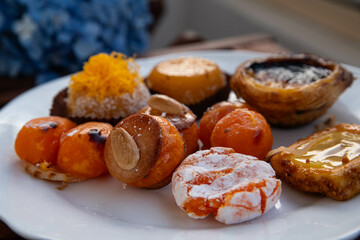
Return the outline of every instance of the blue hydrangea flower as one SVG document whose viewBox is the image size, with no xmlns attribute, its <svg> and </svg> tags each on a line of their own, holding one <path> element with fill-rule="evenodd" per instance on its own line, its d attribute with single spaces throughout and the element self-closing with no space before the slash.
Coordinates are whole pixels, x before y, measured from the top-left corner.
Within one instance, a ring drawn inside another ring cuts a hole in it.
<svg viewBox="0 0 360 240">
<path fill-rule="evenodd" d="M 36 75 L 37 83 L 41 83 L 65 74 L 80 70 L 83 64 L 90 56 L 100 52 L 108 52 L 117 51 L 129 55 L 141 53 L 147 49 L 149 37 L 148 28 L 153 20 L 149 12 L 147 0 L 36 0 L 0 0 L 0 75 L 15 77 L 21 75 Z"/>
</svg>

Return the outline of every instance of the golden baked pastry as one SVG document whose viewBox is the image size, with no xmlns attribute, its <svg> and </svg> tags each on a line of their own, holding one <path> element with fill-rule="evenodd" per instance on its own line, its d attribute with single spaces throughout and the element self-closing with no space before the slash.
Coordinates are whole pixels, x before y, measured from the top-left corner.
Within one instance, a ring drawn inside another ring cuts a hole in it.
<svg viewBox="0 0 360 240">
<path fill-rule="evenodd" d="M 153 69 L 147 78 L 146 85 L 155 93 L 164 94 L 178 101 L 187 105 L 197 116 L 201 116 L 208 106 L 210 106 L 222 100 L 227 100 L 230 89 L 226 76 L 220 69 L 217 64 L 207 59 L 196 57 L 183 57 L 163 61 L 157 64 Z"/>
<path fill-rule="evenodd" d="M 332 61 L 308 54 L 285 54 L 281 55 L 277 55 L 266 58 L 261 58 L 247 61 L 240 65 L 237 69 L 231 80 L 231 86 L 238 97 L 242 97 L 245 101 L 265 116 L 265 117 L 271 124 L 286 127 L 292 127 L 302 125 L 310 122 L 324 114 L 333 104 L 344 90 L 351 85 L 354 79 L 353 75 L 343 67 Z"/>
<path fill-rule="evenodd" d="M 360 125 L 348 124 L 343 123 L 334 127 L 318 132 L 287 147 L 282 147 L 273 150 L 268 153 L 267 158 L 279 177 L 302 191 L 320 193 L 337 200 L 347 200 L 354 196 L 360 192 Z"/>
</svg>

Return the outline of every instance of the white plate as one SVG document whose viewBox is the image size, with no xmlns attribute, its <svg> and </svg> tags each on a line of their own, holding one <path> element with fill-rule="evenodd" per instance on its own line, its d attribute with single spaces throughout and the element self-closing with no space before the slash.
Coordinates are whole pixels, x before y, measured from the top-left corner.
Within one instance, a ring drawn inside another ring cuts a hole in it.
<svg viewBox="0 0 360 240">
<path fill-rule="evenodd" d="M 269 239 L 335 239 L 356 237 L 360 232 L 360 195 L 348 201 L 341 202 L 320 196 L 299 192 L 283 182 L 283 190 L 280 200 L 272 210 L 263 216 L 246 223 L 228 226 L 217 222 L 210 217 L 204 220 L 194 220 L 189 218 L 176 205 L 169 186 L 159 190 L 147 190 L 128 187 L 124 189 L 122 184 L 108 176 L 90 180 L 80 183 L 72 184 L 62 191 L 56 190 L 57 184 L 33 178 L 24 172 L 13 150 L 14 140 L 17 132 L 24 123 L 33 118 L 47 115 L 53 96 L 67 84 L 69 78 L 65 77 L 37 87 L 21 95 L 0 111 L 0 217 L 17 233 L 27 238 L 60 239 L 196 239 Z M 292 130 L 282 130 L 273 128 L 274 146 L 287 145 L 311 134 L 316 123 L 322 121 L 331 114 L 336 114 L 338 121 L 360 124 L 360 99 L 358 95 L 360 88 L 359 81 L 355 81 L 352 87 L 345 92 L 331 109 L 326 116 L 307 126 Z M 161 60 L 181 55 L 190 55 L 208 58 L 218 63 L 223 70 L 233 74 L 236 67 L 245 60 L 260 56 L 257 52 L 205 51 L 184 53 L 139 60 L 142 73 L 145 77 L 154 65 Z M 359 79 L 360 69 L 347 66 Z"/>
</svg>

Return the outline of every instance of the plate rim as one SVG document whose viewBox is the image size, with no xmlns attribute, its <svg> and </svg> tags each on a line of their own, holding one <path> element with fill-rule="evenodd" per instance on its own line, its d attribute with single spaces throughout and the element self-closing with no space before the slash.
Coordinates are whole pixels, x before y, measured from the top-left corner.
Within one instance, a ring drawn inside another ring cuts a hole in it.
<svg viewBox="0 0 360 240">
<path fill-rule="evenodd" d="M 269 53 L 263 53 L 248 51 L 238 51 L 234 52 L 233 50 L 214 50 L 208 51 L 192 51 L 179 53 L 175 53 L 147 58 L 136 59 L 137 62 L 139 60 L 139 66 L 143 62 L 158 60 L 169 58 L 176 56 L 191 55 L 201 55 L 222 54 L 229 55 L 227 54 L 235 55 L 240 54 L 238 55 L 246 54 L 256 57 L 269 55 Z M 4 106 L 0 111 L 0 130 L 3 123 L 1 121 L 1 115 L 9 109 L 19 101 L 24 98 L 29 94 L 30 95 L 35 91 L 40 91 L 39 89 L 54 85 L 55 81 L 59 82 L 69 78 L 69 75 L 59 78 L 47 83 L 35 87 L 23 93 Z M 11 229 L 16 233 L 26 238 L 35 238 L 44 237 L 34 234 L 30 233 L 22 228 L 10 217 L 6 217 L 4 213 L 0 210 L 0 219 Z M 344 234 L 343 238 L 354 237 L 360 235 L 360 226 L 352 231 Z M 342 64 L 345 66 L 351 71 L 355 73 L 360 76 L 360 68 L 346 64 Z M 4 194 L 0 188 L 0 206 L 2 205 Z M 0 187 L 4 185 L 0 181 Z M 238 65 L 241 63 L 240 61 Z"/>
</svg>

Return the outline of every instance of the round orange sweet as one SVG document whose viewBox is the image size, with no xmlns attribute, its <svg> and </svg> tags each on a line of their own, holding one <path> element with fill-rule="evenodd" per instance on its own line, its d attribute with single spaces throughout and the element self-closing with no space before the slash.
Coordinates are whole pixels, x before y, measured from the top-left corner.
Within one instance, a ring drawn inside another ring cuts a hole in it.
<svg viewBox="0 0 360 240">
<path fill-rule="evenodd" d="M 271 129 L 265 118 L 260 113 L 246 109 L 236 109 L 228 114 L 218 121 L 211 135 L 211 146 L 213 147 L 220 146 L 233 148 L 236 152 L 254 156 L 260 159 L 264 159 L 266 155 L 272 148 L 273 139 Z"/>
<path fill-rule="evenodd" d="M 198 138 L 199 140 L 198 133 L 198 128 L 196 123 L 193 123 L 190 127 L 179 131 L 183 139 L 186 146 L 186 150 L 185 157 L 197 151 L 199 146 L 198 145 Z"/>
<path fill-rule="evenodd" d="M 57 162 L 57 167 L 61 170 L 74 176 L 84 178 L 91 178 L 99 176 L 107 172 L 107 169 L 104 160 L 104 144 L 113 127 L 110 124 L 97 122 L 89 122 L 80 125 L 66 132 L 61 139 Z"/>
<path fill-rule="evenodd" d="M 15 142 L 15 150 L 19 158 L 28 162 L 32 164 L 43 163 L 54 165 L 56 164 L 57 156 L 61 137 L 63 133 L 72 128 L 76 126 L 76 124 L 68 119 L 65 118 L 52 116 L 53 117 L 45 117 L 33 119 L 26 123 L 21 129 L 18 133 Z"/>
<path fill-rule="evenodd" d="M 200 120 L 199 125 L 199 138 L 203 144 L 202 150 L 203 149 L 207 149 L 211 147 L 211 143 L 210 140 L 211 134 L 217 122 L 226 115 L 236 109 L 241 108 L 246 108 L 251 110 L 252 109 L 248 104 L 241 102 L 230 102 L 224 101 L 219 103 L 218 103 L 209 108 L 204 114 Z"/>
</svg>

